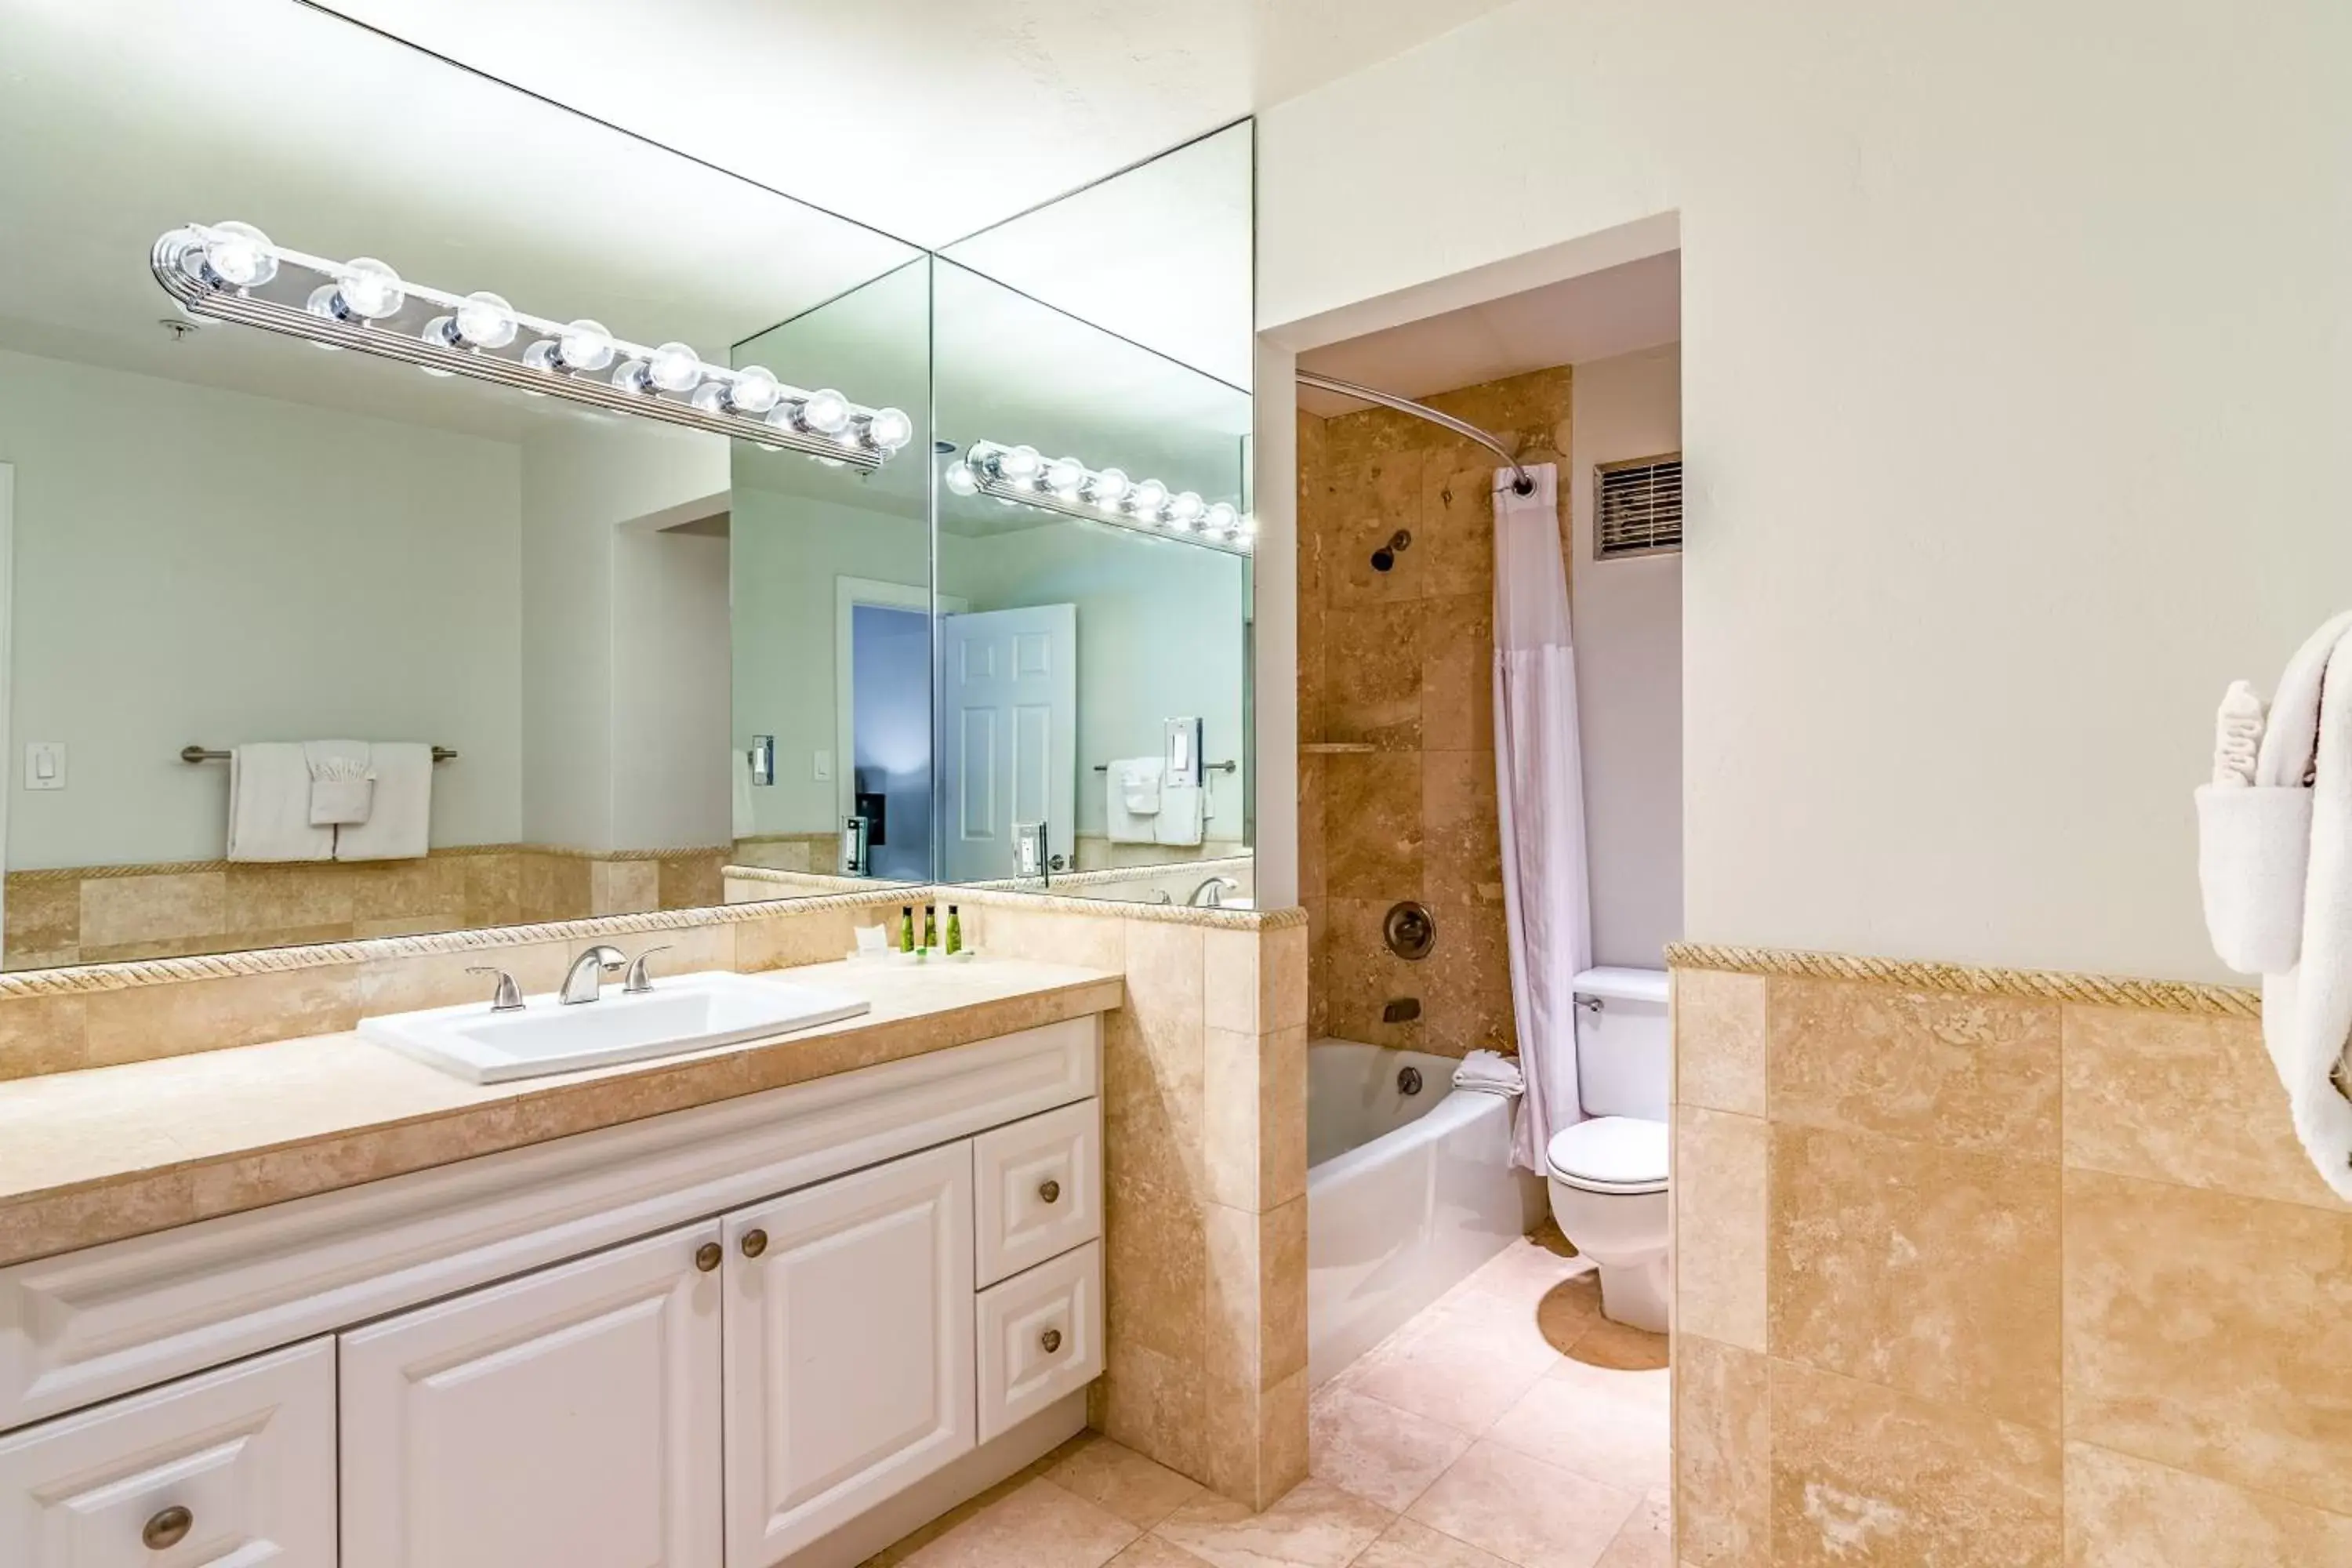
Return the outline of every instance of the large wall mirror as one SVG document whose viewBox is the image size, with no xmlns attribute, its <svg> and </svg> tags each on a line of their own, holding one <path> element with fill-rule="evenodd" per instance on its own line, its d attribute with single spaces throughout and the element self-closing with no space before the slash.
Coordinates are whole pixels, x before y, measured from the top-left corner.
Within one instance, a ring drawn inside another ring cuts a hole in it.
<svg viewBox="0 0 2352 1568">
<path fill-rule="evenodd" d="M 939 624 L 936 866 L 945 881 L 991 880 L 1092 897 L 1236 905 L 1251 900 L 1251 126 L 1242 123 L 947 248 L 933 264 Z"/>
<path fill-rule="evenodd" d="M 886 702 L 844 667 L 864 627 L 835 598 L 853 578 L 885 609 L 929 613 L 929 261 L 918 250 L 286 0 L 215 0 L 197 27 L 169 0 L 12 8 L 0 138 L 0 496 L 7 504 L 5 881 L 0 962 L 12 970 L 719 903 L 728 863 L 840 873 L 842 826 L 866 791 L 889 817 L 854 874 L 928 876 L 927 716 L 894 752 L 885 741 L 927 703 L 927 660 L 891 651 L 913 684 Z M 872 696 L 870 726 L 844 717 Z"/>
</svg>

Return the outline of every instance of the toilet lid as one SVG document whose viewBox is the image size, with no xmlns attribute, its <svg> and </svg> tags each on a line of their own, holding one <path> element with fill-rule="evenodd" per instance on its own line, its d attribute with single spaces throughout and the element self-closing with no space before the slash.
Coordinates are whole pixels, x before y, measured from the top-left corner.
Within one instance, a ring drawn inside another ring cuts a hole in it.
<svg viewBox="0 0 2352 1568">
<path fill-rule="evenodd" d="M 1548 1146 L 1548 1160 L 1555 1174 L 1570 1184 L 1594 1191 L 1635 1193 L 1657 1191 L 1666 1186 L 1668 1165 L 1667 1127 L 1663 1121 L 1624 1117 L 1601 1117 L 1577 1123 L 1556 1133 Z"/>
</svg>

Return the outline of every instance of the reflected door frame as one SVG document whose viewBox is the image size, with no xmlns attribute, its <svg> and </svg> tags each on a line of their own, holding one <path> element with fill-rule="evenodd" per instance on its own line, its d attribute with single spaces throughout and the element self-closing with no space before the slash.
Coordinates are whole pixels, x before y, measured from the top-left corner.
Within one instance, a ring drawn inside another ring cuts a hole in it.
<svg viewBox="0 0 2352 1568">
<path fill-rule="evenodd" d="M 965 612 L 970 602 L 961 595 L 939 595 L 936 599 L 929 587 L 839 574 L 835 578 L 835 667 L 836 674 L 835 774 L 836 784 L 836 831 L 856 810 L 854 611 L 860 605 L 907 610 L 924 616 Z M 935 708 L 930 692 L 924 695 L 927 711 Z M 936 785 L 937 760 L 933 757 L 930 772 Z"/>
<path fill-rule="evenodd" d="M 14 759 L 10 696 L 13 689 L 11 650 L 13 647 L 13 568 L 14 548 L 13 521 L 14 464 L 0 460 L 0 763 Z M 0 771 L 0 860 L 5 860 L 8 819 L 8 798 L 14 792 L 12 780 Z M 5 900 L 0 900 L 0 953 L 5 953 L 7 936 Z"/>
</svg>

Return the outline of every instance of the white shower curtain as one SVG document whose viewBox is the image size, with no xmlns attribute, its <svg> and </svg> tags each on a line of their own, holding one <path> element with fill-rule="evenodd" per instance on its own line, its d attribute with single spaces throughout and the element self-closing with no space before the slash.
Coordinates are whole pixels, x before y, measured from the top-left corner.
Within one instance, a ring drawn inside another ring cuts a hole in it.
<svg viewBox="0 0 2352 1568">
<path fill-rule="evenodd" d="M 1548 464 L 1528 467 L 1533 492 L 1518 496 L 1510 469 L 1497 470 L 1495 488 L 1495 686 L 1497 791 L 1509 960 L 1520 1058 L 1527 1088 L 1514 1135 L 1514 1163 L 1541 1174 L 1546 1169 L 1546 1149 L 1555 1131 L 1583 1119 L 1578 1090 L 1573 980 L 1591 962 L 1590 909 L 1574 665 L 1566 576 L 1559 529 L 1556 468 Z"/>
</svg>

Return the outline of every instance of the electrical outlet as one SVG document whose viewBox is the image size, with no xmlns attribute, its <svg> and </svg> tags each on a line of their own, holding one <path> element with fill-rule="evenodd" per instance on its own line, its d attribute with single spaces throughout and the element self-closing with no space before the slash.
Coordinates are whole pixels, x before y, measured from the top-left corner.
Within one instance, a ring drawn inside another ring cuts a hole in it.
<svg viewBox="0 0 2352 1568">
<path fill-rule="evenodd" d="M 26 744 L 24 788 L 29 790 L 63 790 L 66 786 L 68 751 L 66 743 L 36 742 Z"/>
<path fill-rule="evenodd" d="M 818 782 L 831 781 L 834 776 L 834 753 L 829 750 L 817 750 L 814 754 L 813 779 Z"/>
</svg>

